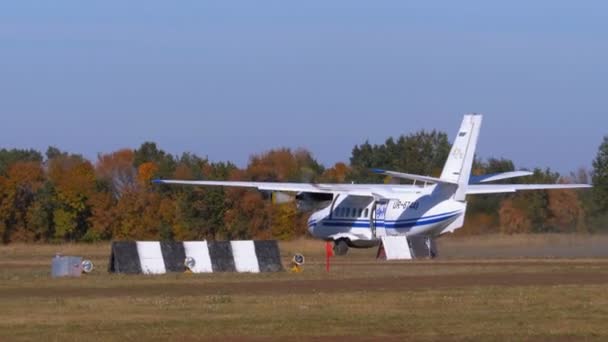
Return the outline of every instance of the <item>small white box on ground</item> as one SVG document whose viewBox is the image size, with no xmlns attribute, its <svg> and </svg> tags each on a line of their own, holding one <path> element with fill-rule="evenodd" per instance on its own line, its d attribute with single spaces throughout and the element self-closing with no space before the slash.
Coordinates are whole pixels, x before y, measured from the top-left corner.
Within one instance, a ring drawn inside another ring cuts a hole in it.
<svg viewBox="0 0 608 342">
<path fill-rule="evenodd" d="M 56 255 L 52 261 L 52 271 L 51 273 L 52 277 L 79 277 L 82 273 L 82 257 Z"/>
</svg>

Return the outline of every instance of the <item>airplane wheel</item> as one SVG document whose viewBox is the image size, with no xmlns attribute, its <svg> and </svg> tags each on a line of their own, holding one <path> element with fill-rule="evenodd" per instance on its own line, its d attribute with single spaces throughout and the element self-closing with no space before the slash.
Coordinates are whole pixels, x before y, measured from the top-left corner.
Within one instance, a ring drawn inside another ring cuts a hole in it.
<svg viewBox="0 0 608 342">
<path fill-rule="evenodd" d="M 341 255 L 339 256 L 346 255 L 348 251 L 348 247 L 347 242 L 343 239 L 342 239 L 334 242 L 334 245 L 333 250 L 335 255 Z"/>
</svg>

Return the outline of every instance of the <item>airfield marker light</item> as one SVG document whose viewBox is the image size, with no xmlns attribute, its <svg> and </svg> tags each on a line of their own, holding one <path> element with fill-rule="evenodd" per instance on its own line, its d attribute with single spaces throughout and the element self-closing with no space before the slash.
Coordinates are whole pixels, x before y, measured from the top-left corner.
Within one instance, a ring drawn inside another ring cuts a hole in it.
<svg viewBox="0 0 608 342">
<path fill-rule="evenodd" d="M 193 270 L 196 264 L 196 262 L 194 258 L 189 256 L 190 257 L 186 257 L 184 264 L 186 268 L 186 272 L 193 272 Z"/>
<path fill-rule="evenodd" d="M 302 271 L 302 266 L 305 262 L 305 258 L 302 254 L 296 253 L 292 259 L 290 271 L 296 273 L 298 273 Z"/>
<path fill-rule="evenodd" d="M 85 259 L 84 259 L 81 264 L 82 271 L 87 274 L 92 272 L 94 268 L 94 265 L 91 260 Z"/>
</svg>

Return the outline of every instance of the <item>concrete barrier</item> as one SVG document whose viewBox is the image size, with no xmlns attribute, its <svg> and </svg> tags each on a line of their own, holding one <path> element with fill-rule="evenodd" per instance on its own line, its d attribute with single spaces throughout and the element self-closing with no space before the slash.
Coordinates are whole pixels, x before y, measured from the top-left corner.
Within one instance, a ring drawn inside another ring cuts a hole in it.
<svg viewBox="0 0 608 342">
<path fill-rule="evenodd" d="M 195 261 L 189 269 L 192 273 L 227 272 L 247 272 L 254 273 L 283 271 L 278 245 L 277 241 L 271 240 L 260 241 L 248 240 L 238 241 L 187 241 L 183 242 L 161 241 L 119 241 L 113 242 L 109 265 L 109 272 L 136 274 L 163 274 L 169 272 L 186 272 L 185 258 Z"/>
</svg>

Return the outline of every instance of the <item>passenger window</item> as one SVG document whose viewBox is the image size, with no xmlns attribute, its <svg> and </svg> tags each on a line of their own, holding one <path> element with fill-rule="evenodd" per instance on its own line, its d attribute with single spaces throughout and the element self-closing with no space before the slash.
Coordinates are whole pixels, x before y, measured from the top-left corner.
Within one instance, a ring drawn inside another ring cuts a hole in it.
<svg viewBox="0 0 608 342">
<path fill-rule="evenodd" d="M 358 216 L 361 217 L 363 212 L 363 209 L 359 209 L 358 212 Z"/>
<path fill-rule="evenodd" d="M 358 209 L 354 208 L 352 210 L 352 217 L 355 218 L 357 217 L 357 210 Z"/>
<path fill-rule="evenodd" d="M 369 210 L 367 207 L 364 212 L 364 217 L 368 217 Z"/>
</svg>

